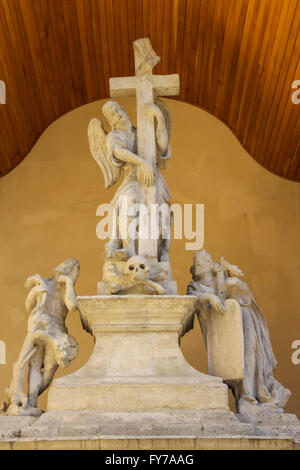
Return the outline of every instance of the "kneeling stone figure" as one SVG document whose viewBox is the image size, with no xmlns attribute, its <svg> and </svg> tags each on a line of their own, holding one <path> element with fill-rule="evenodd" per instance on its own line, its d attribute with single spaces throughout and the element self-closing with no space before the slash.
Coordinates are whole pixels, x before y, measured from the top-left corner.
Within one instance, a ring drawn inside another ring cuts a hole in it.
<svg viewBox="0 0 300 470">
<path fill-rule="evenodd" d="M 31 289 L 25 301 L 26 310 L 29 314 L 28 325 L 28 330 L 17 361 L 13 367 L 13 378 L 2 409 L 9 415 L 38 416 L 43 412 L 37 406 L 37 400 L 39 395 L 48 388 L 58 367 L 67 367 L 76 356 L 78 352 L 78 343 L 68 332 L 65 323 L 68 312 L 77 310 L 76 297 L 74 287 L 80 271 L 79 262 L 73 258 L 69 258 L 56 267 L 51 278 L 42 278 L 38 273 L 28 278 L 24 286 Z M 24 379 L 28 366 L 28 394 L 23 393 Z"/>
<path fill-rule="evenodd" d="M 235 398 L 237 410 L 240 415 L 251 416 L 257 415 L 262 412 L 271 413 L 282 413 L 285 405 L 292 393 L 282 385 L 273 377 L 276 361 L 272 348 L 266 321 L 247 284 L 239 278 L 244 275 L 237 266 L 231 265 L 222 257 L 220 263 L 214 263 L 209 253 L 204 249 L 194 254 L 194 263 L 191 269 L 193 280 L 188 286 L 187 294 L 196 295 L 199 299 L 198 316 L 205 343 L 206 342 L 207 328 L 206 316 L 216 314 L 227 314 L 223 304 L 226 299 L 233 299 L 237 301 L 240 307 L 242 316 L 244 347 L 244 378 L 240 382 L 229 384 Z M 228 338 L 228 347 L 232 338 Z"/>
</svg>

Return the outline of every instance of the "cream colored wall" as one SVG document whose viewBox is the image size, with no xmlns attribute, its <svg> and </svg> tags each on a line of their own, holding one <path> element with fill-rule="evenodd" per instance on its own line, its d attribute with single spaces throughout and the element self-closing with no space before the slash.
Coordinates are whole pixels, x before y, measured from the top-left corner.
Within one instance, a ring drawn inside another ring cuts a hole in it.
<svg viewBox="0 0 300 470">
<path fill-rule="evenodd" d="M 222 256 L 241 267 L 268 321 L 273 348 L 278 361 L 276 377 L 292 390 L 293 394 L 286 411 L 300 413 L 300 365 L 296 366 L 291 363 L 291 343 L 296 339 L 300 339 L 299 238 L 300 227 L 299 216 L 300 185 L 274 176 L 258 165 L 243 149 L 229 129 L 215 118 L 202 110 L 184 103 L 168 100 L 174 123 L 172 140 L 173 154 L 165 174 L 172 193 L 173 203 L 205 203 L 205 247 L 217 261 Z M 30 154 L 17 168 L 0 180 L 0 236 L 1 256 L 0 283 L 1 306 L 0 339 L 7 343 L 7 365 L 0 365 L 0 401 L 11 376 L 12 364 L 16 359 L 25 334 L 27 320 L 24 307 L 26 292 L 24 282 L 27 276 L 37 272 L 44 276 L 50 276 L 53 268 L 66 257 L 73 256 L 81 261 L 81 274 L 76 288 L 79 295 L 96 294 L 96 282 L 101 278 L 101 254 L 105 243 L 96 238 L 96 209 L 99 203 L 110 201 L 115 189 L 105 191 L 101 172 L 89 153 L 86 128 L 90 119 L 100 114 L 100 102 L 87 105 L 64 116 L 49 127 L 39 140 Z M 174 278 L 178 281 L 180 295 L 184 294 L 190 278 L 189 270 L 192 260 L 192 252 L 185 251 L 185 240 L 175 240 L 172 245 L 171 258 Z M 70 333 L 76 337 L 80 346 L 80 353 L 67 370 L 60 370 L 57 376 L 76 370 L 88 359 L 93 347 L 92 338 L 82 330 L 78 314 L 70 315 L 67 321 Z M 197 322 L 194 330 L 186 335 L 182 343 L 183 352 L 190 364 L 206 372 L 206 356 Z M 134 120 L 134 101 L 128 99 L 120 100 Z M 41 399 L 41 406 L 45 406 L 46 397 L 46 393 Z"/>
</svg>

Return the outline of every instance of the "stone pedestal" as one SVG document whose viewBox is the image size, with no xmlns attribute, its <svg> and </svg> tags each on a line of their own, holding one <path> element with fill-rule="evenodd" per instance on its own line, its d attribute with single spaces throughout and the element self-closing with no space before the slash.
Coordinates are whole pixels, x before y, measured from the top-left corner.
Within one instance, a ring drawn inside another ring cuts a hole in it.
<svg viewBox="0 0 300 470">
<path fill-rule="evenodd" d="M 77 410 L 94 409 L 106 411 L 125 411 L 152 410 L 165 408 L 177 410 L 222 409 L 228 410 L 228 395 L 227 388 L 220 378 L 206 375 L 197 371 L 186 362 L 179 347 L 179 340 L 187 322 L 191 319 L 195 308 L 196 298 L 189 296 L 96 296 L 92 297 L 78 297 L 78 303 L 84 328 L 95 337 L 95 347 L 93 353 L 86 365 L 75 373 L 55 380 L 49 393 L 48 410 Z"/>
<path fill-rule="evenodd" d="M 59 412 L 73 411 L 67 416 L 73 416 L 75 427 L 80 428 L 80 420 L 84 428 L 91 428 L 94 415 L 87 410 L 93 410 L 95 418 L 95 425 L 102 428 L 101 434 L 110 434 L 126 436 L 126 429 L 132 435 L 148 434 L 153 435 L 187 435 L 194 434 L 201 435 L 201 429 L 212 434 L 230 434 L 251 434 L 253 429 L 252 425 L 240 423 L 228 408 L 228 390 L 221 378 L 209 376 L 196 370 L 185 361 L 179 346 L 179 340 L 187 325 L 192 320 L 197 297 L 189 296 L 142 296 L 106 296 L 78 297 L 78 303 L 84 328 L 95 337 L 95 348 L 88 362 L 78 371 L 68 376 L 55 380 L 48 397 L 48 412 L 39 423 L 47 425 L 48 419 L 54 419 L 60 427 L 64 420 Z"/>
<path fill-rule="evenodd" d="M 197 299 L 192 296 L 139 296 L 108 296 L 78 297 L 78 303 L 84 328 L 95 337 L 95 348 L 88 362 L 74 374 L 55 380 L 49 394 L 47 412 L 38 418 L 15 419 L 7 416 L 0 417 L 0 445 L 12 448 L 87 448 L 93 447 L 118 449 L 133 448 L 169 449 L 220 448 L 293 448 L 300 439 L 299 423 L 296 417 L 284 414 L 271 416 L 262 414 L 254 421 L 233 414 L 228 408 L 228 390 L 221 378 L 203 374 L 194 369 L 185 361 L 179 346 L 180 338 L 193 318 L 193 314 Z"/>
</svg>

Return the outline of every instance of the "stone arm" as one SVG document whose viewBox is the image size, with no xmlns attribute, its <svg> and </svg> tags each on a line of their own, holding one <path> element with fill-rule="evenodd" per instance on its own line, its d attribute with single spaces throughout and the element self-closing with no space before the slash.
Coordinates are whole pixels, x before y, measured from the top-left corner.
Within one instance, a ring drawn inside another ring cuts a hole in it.
<svg viewBox="0 0 300 470">
<path fill-rule="evenodd" d="M 156 106 L 155 116 L 157 124 L 156 129 L 156 141 L 160 156 L 163 156 L 167 154 L 169 149 L 169 138 L 167 129 L 164 116 L 160 109 Z"/>
<path fill-rule="evenodd" d="M 158 149 L 159 156 L 166 156 L 167 153 L 169 158 L 170 154 L 169 143 L 169 137 L 167 128 L 164 115 L 158 106 L 154 104 L 146 104 L 144 107 L 145 111 L 149 116 L 153 116 L 156 120 L 156 142 Z"/>
<path fill-rule="evenodd" d="M 204 292 L 197 286 L 197 282 L 191 282 L 188 287 L 187 292 L 188 295 L 194 295 L 198 297 L 198 311 L 202 311 L 200 310 L 205 309 L 208 307 L 212 307 L 211 308 L 218 313 L 223 314 L 225 313 L 225 308 L 222 303 L 218 296 L 210 293 Z"/>
<path fill-rule="evenodd" d="M 71 278 L 65 275 L 60 275 L 58 279 L 58 283 L 63 286 L 64 285 L 65 286 L 64 301 L 65 304 L 69 312 L 72 312 L 77 310 L 76 294 L 74 287 L 73 282 Z"/>
<path fill-rule="evenodd" d="M 31 312 L 33 309 L 37 304 L 38 298 L 41 294 L 45 294 L 45 297 L 48 292 L 48 290 L 43 285 L 39 285 L 34 287 L 33 287 L 27 296 L 26 300 L 25 301 L 25 307 L 27 312 Z"/>
<path fill-rule="evenodd" d="M 222 268 L 218 263 L 214 263 L 214 272 L 216 276 L 216 287 L 217 295 L 222 298 L 224 298 L 224 294 L 226 285 L 226 276 L 225 272 Z"/>
<path fill-rule="evenodd" d="M 113 153 L 116 158 L 123 163 L 129 163 L 137 166 L 141 164 L 142 160 L 142 159 L 137 156 L 139 155 L 137 155 L 125 148 L 120 144 L 116 142 L 113 146 Z"/>
<path fill-rule="evenodd" d="M 121 146 L 120 144 L 116 143 L 113 148 L 113 153 L 116 158 L 122 162 L 127 163 L 138 166 L 137 175 L 138 181 L 146 186 L 152 186 L 154 183 L 154 176 L 153 171 L 146 161 L 145 161 L 132 152 Z"/>
<path fill-rule="evenodd" d="M 198 304 L 200 309 L 208 306 L 209 305 L 212 309 L 218 313 L 223 315 L 225 312 L 225 308 L 222 303 L 220 299 L 216 295 L 207 293 L 202 293 L 198 295 L 198 300 L 199 304 Z"/>
<path fill-rule="evenodd" d="M 216 286 L 217 294 L 222 300 L 226 298 L 227 285 L 227 281 L 230 277 L 234 277 L 239 278 L 243 276 L 243 272 L 236 266 L 229 263 L 222 257 L 220 260 L 220 264 L 214 263 L 213 271 L 216 277 Z"/>
</svg>

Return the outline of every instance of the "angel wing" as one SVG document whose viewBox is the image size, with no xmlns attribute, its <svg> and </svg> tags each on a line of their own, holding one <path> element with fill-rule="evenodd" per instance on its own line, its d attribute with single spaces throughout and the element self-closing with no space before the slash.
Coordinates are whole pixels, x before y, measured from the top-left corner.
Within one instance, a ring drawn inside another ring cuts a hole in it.
<svg viewBox="0 0 300 470">
<path fill-rule="evenodd" d="M 93 157 L 101 169 L 104 177 L 105 185 L 106 189 L 110 187 L 119 180 L 120 176 L 121 168 L 113 165 L 110 159 L 108 150 L 107 149 L 106 140 L 107 134 L 103 127 L 101 120 L 97 118 L 93 118 L 90 122 L 88 128 L 88 134 L 90 150 Z"/>
<path fill-rule="evenodd" d="M 222 257 L 220 261 L 220 263 L 224 271 L 227 271 L 230 277 L 235 277 L 239 278 L 243 276 L 244 275 L 242 271 L 242 270 L 235 265 L 233 265 L 230 263 L 226 261 L 224 257 Z"/>
<path fill-rule="evenodd" d="M 169 140 L 171 135 L 172 129 L 172 118 L 169 110 L 164 102 L 164 101 L 159 98 L 155 98 L 155 103 L 159 108 L 163 114 L 164 116 L 165 121 L 168 134 L 168 135 Z"/>
</svg>

